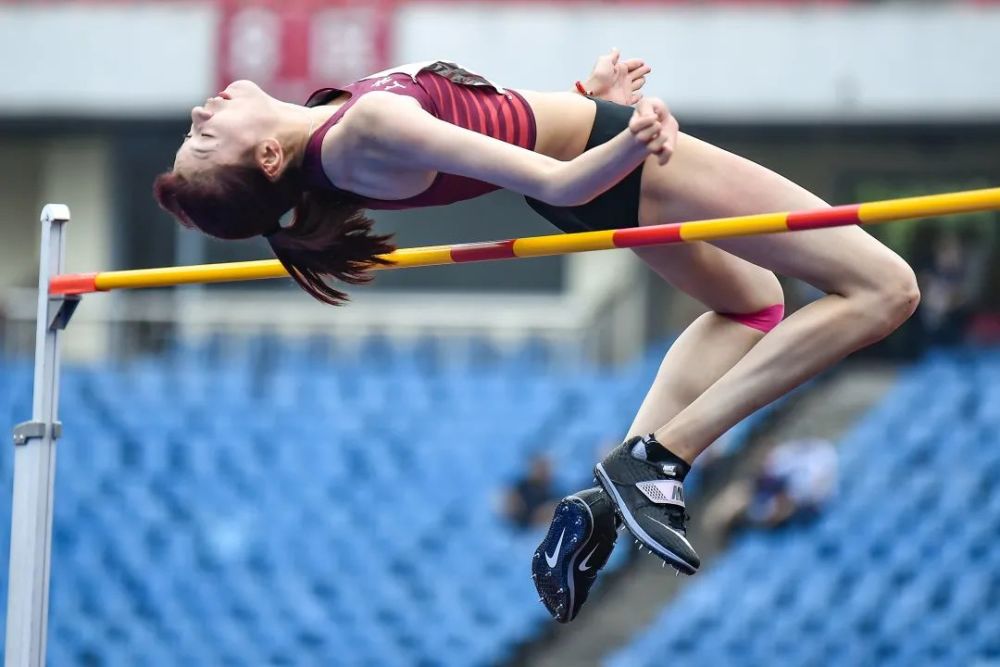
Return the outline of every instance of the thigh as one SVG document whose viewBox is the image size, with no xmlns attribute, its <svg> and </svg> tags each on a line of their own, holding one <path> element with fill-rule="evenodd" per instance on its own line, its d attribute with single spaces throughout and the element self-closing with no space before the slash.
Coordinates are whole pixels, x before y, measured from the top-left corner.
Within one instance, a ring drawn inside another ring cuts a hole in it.
<svg viewBox="0 0 1000 667">
<path fill-rule="evenodd" d="M 699 301 L 710 309 L 720 313 L 751 313 L 783 301 L 781 287 L 773 273 L 713 246 L 699 242 L 689 244 L 638 248 L 633 250 L 646 264 L 671 285 Z"/>
<path fill-rule="evenodd" d="M 758 164 L 690 136 L 681 134 L 673 158 L 664 168 L 648 161 L 643 173 L 642 218 L 644 224 L 650 224 L 781 211 L 819 208 L 827 205 L 822 199 L 784 177 Z M 879 278 L 874 268 L 901 261 L 895 254 L 858 226 L 744 237 L 712 242 L 714 247 L 777 273 L 803 280 L 826 292 L 845 293 L 857 288 L 870 288 Z"/>
<path fill-rule="evenodd" d="M 861 291 L 877 290 L 884 285 L 887 275 L 898 275 L 896 271 L 910 271 L 900 257 L 859 227 L 838 228 L 746 237 L 715 242 L 719 248 L 783 275 L 797 278 L 827 293 L 847 295 Z"/>
</svg>

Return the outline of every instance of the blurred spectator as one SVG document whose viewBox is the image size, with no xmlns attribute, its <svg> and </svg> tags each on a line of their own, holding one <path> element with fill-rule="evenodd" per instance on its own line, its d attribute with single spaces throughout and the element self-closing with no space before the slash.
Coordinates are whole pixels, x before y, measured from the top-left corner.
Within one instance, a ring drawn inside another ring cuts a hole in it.
<svg viewBox="0 0 1000 667">
<path fill-rule="evenodd" d="M 547 524 L 552 517 L 559 495 L 556 490 L 552 475 L 551 462 L 544 454 L 537 454 L 531 459 L 527 475 L 518 480 L 506 491 L 503 501 L 503 511 L 506 516 L 515 526 L 524 529 Z"/>
<path fill-rule="evenodd" d="M 955 233 L 941 231 L 934 239 L 926 263 L 916 267 L 922 295 L 921 303 L 917 313 L 917 323 L 922 335 L 922 347 L 958 344 L 962 342 L 971 307 L 975 297 L 971 290 L 972 264 L 968 249 Z"/>
<path fill-rule="evenodd" d="M 914 319 L 918 351 L 930 347 L 957 345 L 964 342 L 968 328 L 983 289 L 988 261 L 988 250 L 973 227 L 967 227 L 957 232 L 937 226 L 924 226 L 924 233 L 916 240 L 917 250 L 913 265 L 920 285 L 921 297 L 920 306 Z"/>
<path fill-rule="evenodd" d="M 753 478 L 733 485 L 714 499 L 706 513 L 706 518 L 711 529 L 727 535 L 737 529 L 746 527 L 771 529 L 815 518 L 835 492 L 838 473 L 836 448 L 829 442 L 821 439 L 803 439 L 782 443 L 769 452 Z"/>
</svg>

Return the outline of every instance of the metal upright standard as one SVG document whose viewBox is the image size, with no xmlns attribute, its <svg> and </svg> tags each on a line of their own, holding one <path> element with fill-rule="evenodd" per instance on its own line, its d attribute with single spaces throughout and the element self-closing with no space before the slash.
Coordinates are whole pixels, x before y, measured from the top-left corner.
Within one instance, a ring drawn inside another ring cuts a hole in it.
<svg viewBox="0 0 1000 667">
<path fill-rule="evenodd" d="M 14 431 L 14 475 L 5 652 L 5 667 L 42 667 L 45 663 L 48 608 L 56 442 L 61 432 L 61 425 L 57 418 L 60 356 L 59 337 L 79 300 L 79 296 L 49 295 L 50 278 L 62 272 L 63 265 L 65 224 L 70 220 L 69 207 L 49 204 L 43 209 L 37 315 L 32 419 L 17 426 Z"/>
</svg>

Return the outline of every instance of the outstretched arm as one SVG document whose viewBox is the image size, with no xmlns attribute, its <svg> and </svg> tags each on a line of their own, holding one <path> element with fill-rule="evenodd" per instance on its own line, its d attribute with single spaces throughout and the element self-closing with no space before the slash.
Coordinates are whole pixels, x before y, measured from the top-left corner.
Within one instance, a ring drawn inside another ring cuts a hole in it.
<svg viewBox="0 0 1000 667">
<path fill-rule="evenodd" d="M 642 100 L 633 114 L 628 128 L 609 141 L 593 148 L 570 161 L 561 161 L 442 121 L 425 112 L 414 100 L 389 93 L 373 92 L 364 96 L 349 113 L 353 114 L 352 124 L 363 137 L 363 150 L 381 162 L 465 176 L 497 185 L 556 206 L 573 206 L 585 203 L 612 187 L 640 164 L 650 154 L 657 155 L 661 164 L 665 164 L 673 152 L 678 126 L 662 101 L 651 98 Z"/>
<path fill-rule="evenodd" d="M 610 53 L 599 56 L 589 77 L 581 83 L 587 93 L 599 98 L 624 105 L 635 105 L 642 97 L 640 90 L 645 84 L 647 75 L 651 73 L 651 67 L 639 58 L 621 60 L 618 48 L 613 48 Z M 574 91 L 581 92 L 574 86 Z"/>
</svg>

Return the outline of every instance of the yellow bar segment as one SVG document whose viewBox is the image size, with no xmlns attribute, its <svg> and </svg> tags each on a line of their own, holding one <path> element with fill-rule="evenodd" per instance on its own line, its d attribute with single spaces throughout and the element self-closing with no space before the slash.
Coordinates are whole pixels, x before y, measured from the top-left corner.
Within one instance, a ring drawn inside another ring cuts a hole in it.
<svg viewBox="0 0 1000 667">
<path fill-rule="evenodd" d="M 390 266 L 380 266 L 376 268 L 402 268 L 448 264 L 454 263 L 451 254 L 451 246 L 430 246 L 398 250 L 382 257 L 392 260 L 394 264 Z"/>
<path fill-rule="evenodd" d="M 528 237 L 516 239 L 513 245 L 513 251 L 516 257 L 537 257 L 598 250 L 614 249 L 613 230 L 602 231 L 584 232 L 562 235 L 555 235 Z"/>
<path fill-rule="evenodd" d="M 725 218 L 712 220 L 696 221 L 680 224 L 680 237 L 686 242 L 705 240 L 787 231 L 787 213 L 772 213 L 755 215 L 736 218 Z"/>
<path fill-rule="evenodd" d="M 157 287 L 183 284 L 240 281 L 287 277 L 287 273 L 278 260 L 259 260 L 253 261 L 133 270 L 106 272 L 99 273 L 94 281 L 97 289 L 104 291 L 113 289 Z"/>
<path fill-rule="evenodd" d="M 863 223 L 875 223 L 922 217 L 928 217 L 973 212 L 1000 208 L 1000 188 L 985 189 L 906 198 L 874 202 L 862 204 L 859 209 L 859 217 Z"/>
</svg>

